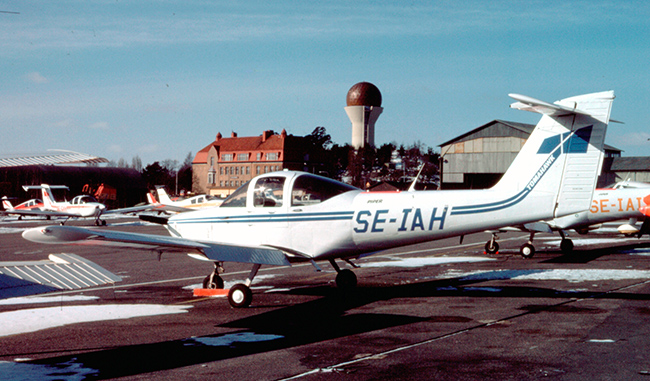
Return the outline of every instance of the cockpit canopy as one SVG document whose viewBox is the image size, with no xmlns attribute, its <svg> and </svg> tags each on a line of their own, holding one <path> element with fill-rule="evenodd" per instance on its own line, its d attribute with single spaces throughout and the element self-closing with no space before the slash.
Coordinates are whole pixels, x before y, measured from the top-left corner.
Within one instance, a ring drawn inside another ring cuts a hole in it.
<svg viewBox="0 0 650 381">
<path fill-rule="evenodd" d="M 77 205 L 89 203 L 98 203 L 98 202 L 93 196 L 87 195 L 81 195 L 73 198 L 71 202 L 72 205 Z"/>
<path fill-rule="evenodd" d="M 285 206 L 308 206 L 323 202 L 337 195 L 350 191 L 359 189 L 353 186 L 327 178 L 307 173 L 291 172 L 275 172 L 267 175 L 258 177 L 240 187 L 223 202 L 220 207 L 243 207 L 247 206 L 271 208 Z"/>
</svg>

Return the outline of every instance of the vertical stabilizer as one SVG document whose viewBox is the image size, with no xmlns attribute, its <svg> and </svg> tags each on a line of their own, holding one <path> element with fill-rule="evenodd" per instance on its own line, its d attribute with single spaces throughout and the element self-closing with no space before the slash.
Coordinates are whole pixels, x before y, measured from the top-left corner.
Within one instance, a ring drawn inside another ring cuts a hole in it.
<svg viewBox="0 0 650 381">
<path fill-rule="evenodd" d="M 158 187 L 157 190 L 158 198 L 161 204 L 165 204 L 170 205 L 168 204 L 173 204 L 173 202 L 170 198 L 166 192 L 164 187 Z"/>
<path fill-rule="evenodd" d="M 523 190 L 527 188 L 532 192 L 556 194 L 554 210 L 555 217 L 575 213 L 589 209 L 604 155 L 604 140 L 614 97 L 613 90 L 563 99 L 552 104 L 512 93 L 511 97 L 517 100 L 511 107 L 527 111 L 536 112 L 543 115 L 540 121 L 505 174 L 493 189 L 500 190 Z M 531 168 L 539 168 L 536 174 L 530 179 Z"/>
<path fill-rule="evenodd" d="M 47 184 L 41 184 L 41 190 L 44 207 L 47 210 L 53 210 L 57 203 L 54 198 L 51 190 L 49 185 Z"/>
<path fill-rule="evenodd" d="M 13 210 L 14 208 L 12 204 L 5 195 L 4 197 L 3 195 L 2 202 L 3 208 L 6 210 Z"/>
</svg>

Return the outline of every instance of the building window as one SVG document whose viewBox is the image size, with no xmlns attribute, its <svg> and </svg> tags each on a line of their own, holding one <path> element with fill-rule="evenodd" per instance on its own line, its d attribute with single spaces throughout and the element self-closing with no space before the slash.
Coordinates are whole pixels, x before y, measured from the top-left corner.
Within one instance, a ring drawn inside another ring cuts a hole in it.
<svg viewBox="0 0 650 381">
<path fill-rule="evenodd" d="M 234 170 L 235 168 L 235 175 L 239 175 L 239 167 L 235 167 Z"/>
<path fill-rule="evenodd" d="M 278 158 L 278 154 L 274 152 L 272 153 L 267 153 L 266 156 L 266 160 L 277 160 Z"/>
<path fill-rule="evenodd" d="M 246 175 L 249 175 L 250 173 L 250 167 L 247 166 L 246 169 Z"/>
<path fill-rule="evenodd" d="M 257 161 L 261 161 L 262 155 L 261 153 L 257 153 L 256 157 Z"/>
<path fill-rule="evenodd" d="M 264 166 L 264 173 L 268 173 L 268 166 Z"/>
<path fill-rule="evenodd" d="M 223 154 L 222 157 L 222 161 L 233 161 L 234 158 L 234 154 Z"/>
<path fill-rule="evenodd" d="M 241 153 L 237 155 L 237 160 L 240 161 L 247 161 L 249 156 L 247 153 Z"/>
<path fill-rule="evenodd" d="M 213 167 L 214 167 L 214 158 L 212 155 L 210 158 L 210 166 Z"/>
<path fill-rule="evenodd" d="M 255 169 L 256 167 L 256 175 L 259 175 L 260 173 L 260 166 L 256 166 Z"/>
<path fill-rule="evenodd" d="M 219 169 L 219 174 L 222 175 L 224 174 L 223 167 L 220 166 Z"/>
</svg>

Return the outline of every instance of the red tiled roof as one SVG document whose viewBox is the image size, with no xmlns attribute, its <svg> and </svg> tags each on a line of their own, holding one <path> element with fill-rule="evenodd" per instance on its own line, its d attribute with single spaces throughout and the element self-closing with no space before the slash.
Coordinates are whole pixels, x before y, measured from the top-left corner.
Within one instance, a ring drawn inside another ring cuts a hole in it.
<svg viewBox="0 0 650 381">
<path fill-rule="evenodd" d="M 273 134 L 263 141 L 263 135 L 251 137 L 240 137 L 220 138 L 214 141 L 199 151 L 197 153 L 192 163 L 194 164 L 207 163 L 208 153 L 213 146 L 220 153 L 252 152 L 269 151 L 282 151 L 284 148 L 284 143 L 286 135 Z"/>
</svg>

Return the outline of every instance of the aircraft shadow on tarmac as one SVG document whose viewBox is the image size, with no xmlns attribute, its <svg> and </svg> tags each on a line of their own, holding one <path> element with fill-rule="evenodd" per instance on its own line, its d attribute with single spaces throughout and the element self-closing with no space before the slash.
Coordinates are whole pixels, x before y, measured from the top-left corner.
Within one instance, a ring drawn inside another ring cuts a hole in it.
<svg viewBox="0 0 650 381">
<path fill-rule="evenodd" d="M 555 299 L 600 298 L 650 300 L 650 294 L 639 294 L 559 291 L 554 289 L 510 286 L 480 286 L 476 284 L 493 280 L 507 280 L 518 276 L 548 271 L 531 269 L 490 271 L 460 278 L 444 279 L 404 285 L 359 287 L 353 291 L 344 293 L 332 287 L 322 286 L 285 291 L 283 293 L 319 296 L 315 300 L 270 311 L 226 323 L 220 326 L 239 329 L 233 333 L 196 337 L 150 344 L 134 345 L 17 363 L 0 363 L 0 373 L 9 378 L 13 375 L 23 376 L 27 374 L 36 378 L 81 376 L 86 379 L 102 379 L 135 375 L 193 365 L 288 348 L 420 322 L 443 323 L 459 323 L 458 331 L 485 325 L 465 316 L 453 315 L 420 317 L 397 314 L 365 313 L 352 311 L 359 307 L 376 302 L 399 298 L 469 297 L 482 298 L 546 298 Z M 524 306 L 520 315 L 542 312 L 563 312 L 596 313 L 590 310 L 578 310 L 561 302 L 557 303 Z"/>
</svg>

